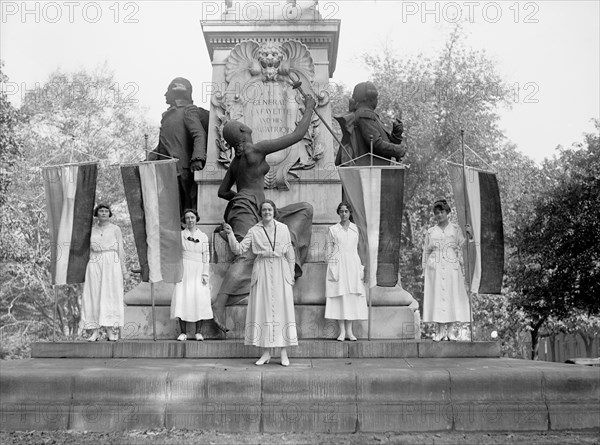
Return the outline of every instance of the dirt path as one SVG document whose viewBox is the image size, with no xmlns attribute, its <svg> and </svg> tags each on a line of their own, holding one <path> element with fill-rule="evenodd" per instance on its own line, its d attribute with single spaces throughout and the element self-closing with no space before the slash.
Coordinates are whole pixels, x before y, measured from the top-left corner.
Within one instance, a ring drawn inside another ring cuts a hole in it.
<svg viewBox="0 0 600 445">
<path fill-rule="evenodd" d="M 158 430 L 135 431 L 108 433 L 91 433 L 71 431 L 61 432 L 0 432 L 0 441 L 1 445 L 18 444 L 78 444 L 88 445 L 121 444 L 146 445 L 213 444 L 217 445 L 234 444 L 278 444 L 299 445 L 304 444 L 351 445 L 374 444 L 380 445 L 393 444 L 476 445 L 483 444 L 501 445 L 508 444 L 538 444 L 542 445 L 557 444 L 565 445 L 586 444 L 600 444 L 599 432 L 581 433 L 517 433 L 513 434 L 491 433 L 481 433 L 463 434 L 459 433 L 395 434 L 295 434 L 224 434 L 211 432 L 207 433 L 196 431 L 172 430 Z"/>
</svg>

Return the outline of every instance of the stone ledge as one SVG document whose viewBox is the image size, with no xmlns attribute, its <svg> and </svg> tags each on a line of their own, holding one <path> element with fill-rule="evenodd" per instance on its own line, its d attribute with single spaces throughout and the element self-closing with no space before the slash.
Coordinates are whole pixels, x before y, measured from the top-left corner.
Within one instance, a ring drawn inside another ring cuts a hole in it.
<svg viewBox="0 0 600 445">
<path fill-rule="evenodd" d="M 208 340 L 200 342 L 190 340 L 183 342 L 172 340 L 160 340 L 155 342 L 150 340 L 133 340 L 125 341 L 96 343 L 78 342 L 40 342 L 32 344 L 32 358 L 80 358 L 84 355 L 88 358 L 118 358 L 122 359 L 135 358 L 157 359 L 166 358 L 175 359 L 180 358 L 203 359 L 252 358 L 256 357 L 258 348 L 244 345 L 242 340 Z M 417 341 L 381 340 L 360 340 L 356 342 L 328 340 L 300 340 L 299 345 L 288 349 L 289 356 L 295 358 L 322 358 L 326 359 L 343 358 L 365 359 L 370 358 L 419 358 L 420 351 L 431 344 L 431 340 Z M 475 357 L 499 358 L 499 350 L 494 342 L 445 342 L 428 351 L 432 352 L 428 357 L 446 358 Z M 96 344 L 103 344 L 104 348 L 97 348 Z M 91 351 L 87 354 L 83 354 L 86 348 Z"/>
</svg>

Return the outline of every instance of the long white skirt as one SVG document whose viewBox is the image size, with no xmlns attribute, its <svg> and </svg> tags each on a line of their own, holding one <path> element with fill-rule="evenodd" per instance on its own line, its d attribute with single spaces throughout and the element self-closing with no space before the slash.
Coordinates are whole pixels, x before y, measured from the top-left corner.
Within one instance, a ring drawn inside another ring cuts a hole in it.
<svg viewBox="0 0 600 445">
<path fill-rule="evenodd" d="M 83 329 L 96 329 L 101 326 L 120 327 L 124 326 L 124 299 L 123 276 L 120 263 L 114 259 L 118 256 L 117 251 L 93 251 L 87 266 L 82 299 L 82 314 L 81 319 Z"/>
<path fill-rule="evenodd" d="M 202 275 L 203 269 L 202 256 L 190 254 L 189 252 L 184 252 L 183 263 L 183 272 L 182 281 L 176 284 L 173 293 L 171 305 L 171 318 L 180 318 L 185 321 L 190 322 L 194 322 L 213 318 L 213 312 L 211 306 L 211 300 L 209 284 L 202 284 Z"/>
<path fill-rule="evenodd" d="M 365 295 L 351 294 L 348 294 L 340 296 L 326 298 L 325 318 L 339 320 L 368 320 L 368 311 L 366 299 Z"/>
</svg>

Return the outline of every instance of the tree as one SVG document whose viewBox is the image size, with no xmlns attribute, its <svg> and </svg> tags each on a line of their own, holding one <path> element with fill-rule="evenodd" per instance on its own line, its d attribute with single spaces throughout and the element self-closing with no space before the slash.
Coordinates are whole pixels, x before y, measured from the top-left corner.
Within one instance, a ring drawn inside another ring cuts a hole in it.
<svg viewBox="0 0 600 445">
<path fill-rule="evenodd" d="M 8 204 L 8 193 L 15 178 L 14 169 L 21 156 L 21 149 L 22 143 L 18 134 L 17 129 L 23 117 L 12 105 L 9 100 L 4 88 L 0 88 L 0 210 L 0 223 L 10 211 Z M 1 342 L 0 358 L 4 355 L 3 349 L 21 345 L 9 344 L 8 332 L 15 327 L 19 328 L 18 321 L 12 313 L 17 296 L 12 296 L 12 298 L 2 299 L 2 311 L 0 315 L 0 336 Z M 0 226 L 0 263 L 0 278 L 4 284 L 8 274 L 7 255 L 10 244 L 6 243 L 4 237 L 6 233 L 5 227 Z M 7 82 L 8 78 L 2 71 L 4 63 L 0 60 L 0 84 Z"/>
<path fill-rule="evenodd" d="M 600 313 L 600 303 L 596 297 L 600 289 L 600 223 L 597 216 L 600 205 L 600 180 L 598 173 L 600 166 L 600 137 L 596 134 L 587 134 L 584 143 L 575 145 L 571 150 L 560 149 L 558 157 L 544 163 L 542 172 L 550 183 L 544 192 L 539 194 L 533 202 L 531 216 L 516 235 L 516 261 L 514 265 L 512 285 L 519 297 L 514 299 L 514 306 L 525 311 L 531 321 L 532 333 L 532 359 L 536 356 L 539 331 L 548 320 L 562 321 L 571 319 L 578 313 L 582 314 L 579 320 L 588 319 Z M 596 120 L 596 126 L 600 131 L 600 124 Z"/>
<path fill-rule="evenodd" d="M 144 159 L 144 134 L 151 132 L 128 89 L 119 86 L 112 74 L 104 67 L 90 73 L 83 71 L 72 73 L 54 72 L 41 88 L 26 93 L 20 112 L 24 120 L 14 129 L 22 141 L 22 151 L 10 153 L 10 174 L 13 179 L 7 190 L 4 211 L 0 217 L 3 268 L 0 292 L 0 314 L 13 323 L 12 338 L 21 338 L 27 343 L 26 333 L 35 333 L 36 338 L 46 338 L 52 331 L 54 295 L 49 274 L 49 242 L 43 183 L 40 166 L 62 164 L 72 162 L 99 161 L 97 201 L 110 204 L 125 237 L 128 263 L 135 258 L 131 229 L 127 223 L 128 213 L 124 198 L 119 169 L 112 165 L 121 162 L 130 162 Z M 80 286 L 60 286 L 57 323 L 61 335 L 76 334 L 79 330 Z"/>
<path fill-rule="evenodd" d="M 11 171 L 14 167 L 14 163 L 20 154 L 21 148 L 21 142 L 17 134 L 16 129 L 21 120 L 19 112 L 13 107 L 8 98 L 4 88 L 0 88 L 0 206 L 4 205 L 6 201 L 6 192 L 12 180 Z M 2 69 L 4 62 L 0 60 L 0 85 L 8 82 L 8 77 L 3 73 Z"/>
</svg>

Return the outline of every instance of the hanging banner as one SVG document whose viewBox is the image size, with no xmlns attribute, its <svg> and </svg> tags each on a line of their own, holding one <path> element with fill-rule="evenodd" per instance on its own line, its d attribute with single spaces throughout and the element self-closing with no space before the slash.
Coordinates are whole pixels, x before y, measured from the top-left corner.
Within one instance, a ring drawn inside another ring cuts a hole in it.
<svg viewBox="0 0 600 445">
<path fill-rule="evenodd" d="M 50 267 L 52 284 L 60 285 L 81 283 L 85 281 L 85 273 L 90 253 L 90 240 L 96 191 L 97 163 L 86 163 L 47 167 L 42 168 L 49 228 L 51 255 Z"/>
<path fill-rule="evenodd" d="M 471 292 L 485 294 L 501 294 L 504 263 L 504 242 L 502 213 L 498 183 L 495 173 L 486 172 L 470 167 L 465 167 L 464 173 L 461 165 L 448 163 L 449 173 L 454 195 L 460 227 L 464 227 L 466 223 L 471 225 L 473 232 L 473 242 L 465 243 L 465 250 L 469 244 L 469 265 Z M 468 258 L 465 252 L 464 258 Z M 467 218 L 465 222 L 465 213 Z"/>
<path fill-rule="evenodd" d="M 346 197 L 353 209 L 353 219 L 359 230 L 359 255 L 369 277 L 369 287 L 379 286 L 386 287 L 392 287 L 397 284 L 399 266 L 401 227 L 403 208 L 404 176 L 405 170 L 403 166 L 351 166 L 338 168 L 338 172 L 341 179 Z"/>
<path fill-rule="evenodd" d="M 143 281 L 157 282 L 162 281 L 173 283 L 181 281 L 182 273 L 182 252 L 179 201 L 179 192 L 177 180 L 176 160 L 167 160 L 141 163 L 121 166 L 121 172 L 140 264 Z"/>
</svg>

